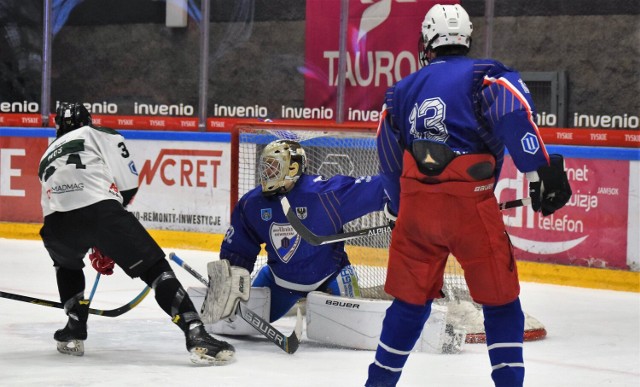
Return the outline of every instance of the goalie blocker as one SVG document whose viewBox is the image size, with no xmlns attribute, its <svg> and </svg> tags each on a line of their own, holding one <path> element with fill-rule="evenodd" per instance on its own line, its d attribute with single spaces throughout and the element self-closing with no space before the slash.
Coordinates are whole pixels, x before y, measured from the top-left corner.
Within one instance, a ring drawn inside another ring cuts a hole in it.
<svg viewBox="0 0 640 387">
<path fill-rule="evenodd" d="M 307 299 L 307 337 L 316 341 L 356 349 L 375 350 L 379 342 L 380 334 L 385 313 L 392 301 L 382 300 L 351 298 L 330 295 L 325 293 L 315 291 L 308 294 Z M 434 353 L 459 353 L 463 349 L 466 333 L 461 329 L 454 329 L 453 325 L 447 323 L 447 307 L 433 304 L 430 318 L 425 325 L 421 335 L 414 348 L 415 351 Z"/>
</svg>

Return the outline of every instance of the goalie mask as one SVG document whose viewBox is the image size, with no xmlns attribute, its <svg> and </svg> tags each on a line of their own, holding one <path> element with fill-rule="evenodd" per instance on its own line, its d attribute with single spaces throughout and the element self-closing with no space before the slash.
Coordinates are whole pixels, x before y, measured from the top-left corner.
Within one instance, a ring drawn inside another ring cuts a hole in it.
<svg viewBox="0 0 640 387">
<path fill-rule="evenodd" d="M 89 125 L 93 122 L 90 114 L 86 108 L 81 103 L 61 103 L 56 110 L 55 123 L 58 138 L 67 133 L 84 126 Z"/>
<path fill-rule="evenodd" d="M 262 152 L 260 159 L 260 178 L 263 196 L 271 196 L 280 193 L 285 193 L 290 191 L 296 182 L 306 169 L 306 158 L 305 151 L 298 142 L 287 140 L 277 140 L 268 144 Z"/>
<path fill-rule="evenodd" d="M 468 14 L 460 5 L 446 5 L 436 4 L 427 12 L 421 26 L 420 47 L 420 60 L 423 64 L 427 62 L 427 51 L 432 50 L 440 46 L 451 45 L 459 45 L 469 48 L 471 43 L 471 36 L 473 27 Z"/>
</svg>

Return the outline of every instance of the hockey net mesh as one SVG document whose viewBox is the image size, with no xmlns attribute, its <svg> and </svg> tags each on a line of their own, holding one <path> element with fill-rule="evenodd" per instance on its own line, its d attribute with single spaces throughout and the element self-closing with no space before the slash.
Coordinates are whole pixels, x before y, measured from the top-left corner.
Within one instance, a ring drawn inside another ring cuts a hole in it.
<svg viewBox="0 0 640 387">
<path fill-rule="evenodd" d="M 332 126 L 316 126 L 312 127 L 271 124 L 238 124 L 234 129 L 234 135 L 238 136 L 238 170 L 238 198 L 260 184 L 258 168 L 260 153 L 268 143 L 277 139 L 287 139 L 299 142 L 304 148 L 307 158 L 307 173 L 321 175 L 328 177 L 339 174 L 357 177 L 377 174 L 379 161 L 376 149 L 375 132 L 370 129 L 341 127 L 337 129 Z M 351 262 L 355 268 L 363 297 L 375 299 L 392 299 L 383 289 L 386 275 L 390 233 L 353 239 L 344 243 Z M 450 256 L 446 267 L 443 290 L 445 297 L 434 302 L 448 307 L 448 321 L 456 327 L 465 329 L 467 333 L 467 343 L 485 342 L 482 311 L 481 306 L 472 301 L 462 269 L 454 257 Z M 384 215 L 381 211 L 368 214 L 345 225 L 345 232 L 388 224 Z M 535 340 L 543 338 L 546 334 L 544 327 L 539 321 L 525 313 L 526 321 L 526 329 L 525 340 Z M 258 259 L 253 274 L 257 273 L 260 267 L 266 263 L 266 255 Z"/>
</svg>

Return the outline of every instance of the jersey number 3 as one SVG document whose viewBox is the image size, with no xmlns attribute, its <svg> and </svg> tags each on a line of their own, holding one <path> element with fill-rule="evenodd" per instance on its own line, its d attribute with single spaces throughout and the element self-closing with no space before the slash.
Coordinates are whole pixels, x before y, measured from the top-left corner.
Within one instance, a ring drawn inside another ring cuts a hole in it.
<svg viewBox="0 0 640 387">
<path fill-rule="evenodd" d="M 68 154 L 66 165 L 75 165 L 76 169 L 86 169 L 86 165 L 82 163 L 79 153 L 70 153 L 73 152 L 77 152 L 84 151 L 84 143 L 80 144 L 73 144 L 65 149 L 67 144 L 63 144 L 61 153 L 59 148 L 53 151 L 45 160 L 47 160 L 49 165 L 54 160 L 59 158 L 64 155 Z M 49 166 L 44 171 L 44 175 L 41 174 L 41 178 L 46 181 L 55 173 L 56 169 L 54 166 Z M 121 151 L 120 155 L 124 158 L 128 158 L 130 154 L 123 141 L 117 144 Z"/>
</svg>

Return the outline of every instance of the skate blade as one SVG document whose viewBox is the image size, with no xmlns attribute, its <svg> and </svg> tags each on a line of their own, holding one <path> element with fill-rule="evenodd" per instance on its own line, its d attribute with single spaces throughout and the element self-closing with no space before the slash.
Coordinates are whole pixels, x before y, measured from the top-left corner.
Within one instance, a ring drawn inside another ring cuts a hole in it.
<svg viewBox="0 0 640 387">
<path fill-rule="evenodd" d="M 206 354 L 206 350 L 196 347 L 190 351 L 190 361 L 195 364 L 202 365 L 212 365 L 216 366 L 225 365 L 231 363 L 234 359 L 235 351 L 223 350 L 217 353 L 214 357 Z"/>
<path fill-rule="evenodd" d="M 84 344 L 83 340 L 71 340 L 69 341 L 57 341 L 57 349 L 60 353 L 69 355 L 74 356 L 84 356 Z"/>
</svg>

